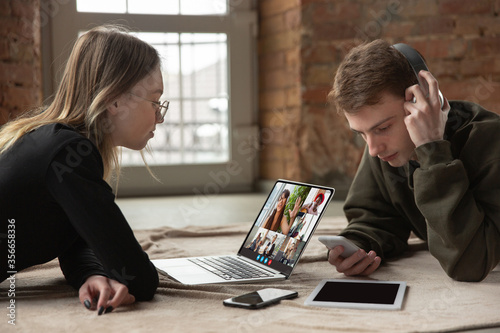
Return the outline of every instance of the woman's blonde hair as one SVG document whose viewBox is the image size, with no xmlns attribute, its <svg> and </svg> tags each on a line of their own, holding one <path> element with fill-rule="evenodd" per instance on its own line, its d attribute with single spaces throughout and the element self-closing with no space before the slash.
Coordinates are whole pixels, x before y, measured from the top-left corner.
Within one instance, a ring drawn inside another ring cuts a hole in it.
<svg viewBox="0 0 500 333">
<path fill-rule="evenodd" d="M 0 130 L 0 154 L 4 153 L 15 144 L 17 140 L 27 133 L 47 124 L 58 123 L 70 126 L 89 139 L 96 145 L 102 157 L 104 166 L 104 178 L 109 180 L 114 170 L 119 170 L 119 162 L 117 149 L 111 141 L 111 127 L 106 114 L 107 107 L 122 94 L 128 91 L 149 74 L 160 66 L 160 59 L 158 53 L 152 46 L 129 34 L 127 30 L 122 27 L 114 25 L 97 26 L 78 38 L 69 57 L 60 83 L 52 103 L 47 107 L 28 112 L 19 118 L 8 123 Z"/>
</svg>

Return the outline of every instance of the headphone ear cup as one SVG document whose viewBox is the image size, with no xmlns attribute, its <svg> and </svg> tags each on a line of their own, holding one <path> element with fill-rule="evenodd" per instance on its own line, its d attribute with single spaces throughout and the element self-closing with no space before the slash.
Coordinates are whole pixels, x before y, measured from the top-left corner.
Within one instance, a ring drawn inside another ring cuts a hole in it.
<svg viewBox="0 0 500 333">
<path fill-rule="evenodd" d="M 444 106 L 444 98 L 440 90 L 438 90 L 438 95 L 441 107 L 442 110 Z"/>
</svg>

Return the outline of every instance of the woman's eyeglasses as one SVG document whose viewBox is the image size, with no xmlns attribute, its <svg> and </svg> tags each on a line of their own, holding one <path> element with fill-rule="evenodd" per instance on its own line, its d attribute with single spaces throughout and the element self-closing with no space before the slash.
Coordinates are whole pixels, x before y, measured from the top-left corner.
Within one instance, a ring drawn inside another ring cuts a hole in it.
<svg viewBox="0 0 500 333">
<path fill-rule="evenodd" d="M 168 100 L 162 101 L 152 101 L 150 100 L 134 94 L 130 93 L 132 95 L 139 98 L 149 102 L 152 103 L 156 111 L 156 119 L 158 123 L 162 123 L 166 114 L 168 110 L 169 104 L 170 103 Z"/>
</svg>

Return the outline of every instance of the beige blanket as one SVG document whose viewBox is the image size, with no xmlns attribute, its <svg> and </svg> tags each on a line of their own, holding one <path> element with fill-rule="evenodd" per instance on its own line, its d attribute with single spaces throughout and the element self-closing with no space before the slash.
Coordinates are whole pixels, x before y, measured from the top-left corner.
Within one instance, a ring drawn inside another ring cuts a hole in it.
<svg viewBox="0 0 500 333">
<path fill-rule="evenodd" d="M 438 263 L 418 241 L 411 239 L 411 251 L 403 258 L 387 263 L 370 277 L 379 280 L 406 280 L 408 285 L 402 311 L 359 310 L 310 307 L 302 303 L 323 278 L 345 278 L 325 261 L 326 250 L 316 237 L 323 234 L 337 234 L 345 224 L 344 218 L 322 220 L 296 269 L 289 280 L 265 284 L 185 286 L 160 275 L 160 286 L 153 301 L 137 303 L 98 317 L 96 313 L 87 310 L 79 303 L 76 291 L 66 285 L 56 260 L 17 274 L 15 285 L 15 327 L 8 323 L 11 310 L 7 308 L 12 298 L 8 297 L 9 284 L 6 280 L 0 286 L 0 331 L 40 332 L 286 332 L 429 332 L 490 327 L 500 327 L 500 267 L 497 267 L 482 283 L 464 283 L 453 281 L 443 272 Z M 176 257 L 232 253 L 237 251 L 250 226 L 243 224 L 220 227 L 194 227 L 183 229 L 163 228 L 136 232 L 138 239 L 152 259 Z M 229 297 L 265 287 L 278 287 L 299 291 L 299 298 L 259 310 L 250 310 L 224 307 L 221 301 Z"/>
</svg>

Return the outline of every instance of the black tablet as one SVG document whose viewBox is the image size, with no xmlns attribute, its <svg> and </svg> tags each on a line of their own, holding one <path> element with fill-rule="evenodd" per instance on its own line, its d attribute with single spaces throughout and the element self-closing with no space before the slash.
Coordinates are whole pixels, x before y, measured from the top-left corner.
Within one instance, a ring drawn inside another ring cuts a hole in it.
<svg viewBox="0 0 500 333">
<path fill-rule="evenodd" d="M 314 306 L 362 309 L 397 310 L 401 309 L 406 287 L 406 282 L 398 281 L 355 280 L 333 279 L 327 279 L 320 282 L 319 284 L 306 300 L 304 305 Z"/>
</svg>

